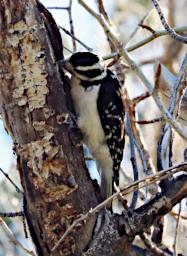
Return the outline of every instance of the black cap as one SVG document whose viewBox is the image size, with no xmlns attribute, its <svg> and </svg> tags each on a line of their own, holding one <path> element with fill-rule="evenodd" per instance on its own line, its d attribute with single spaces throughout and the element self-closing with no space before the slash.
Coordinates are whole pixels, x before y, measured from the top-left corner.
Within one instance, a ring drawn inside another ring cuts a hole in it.
<svg viewBox="0 0 187 256">
<path fill-rule="evenodd" d="M 74 53 L 70 58 L 69 61 L 73 66 L 73 67 L 84 66 L 82 67 L 91 66 L 99 62 L 100 60 L 98 56 L 97 55 L 90 52 L 78 52 Z"/>
</svg>

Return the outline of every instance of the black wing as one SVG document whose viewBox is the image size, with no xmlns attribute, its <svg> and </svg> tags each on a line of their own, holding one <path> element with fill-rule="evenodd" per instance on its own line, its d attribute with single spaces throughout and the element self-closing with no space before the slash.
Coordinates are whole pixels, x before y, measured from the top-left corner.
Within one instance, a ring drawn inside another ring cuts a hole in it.
<svg viewBox="0 0 187 256">
<path fill-rule="evenodd" d="M 102 80 L 97 103 L 97 105 L 101 120 L 101 123 L 105 133 L 106 139 L 107 144 L 113 161 L 113 181 L 115 181 L 116 185 L 119 185 L 119 171 L 121 162 L 123 157 L 124 143 L 124 109 L 119 90 L 120 89 L 120 85 L 118 80 L 113 73 L 109 70 L 107 70 L 107 74 L 106 78 Z"/>
</svg>

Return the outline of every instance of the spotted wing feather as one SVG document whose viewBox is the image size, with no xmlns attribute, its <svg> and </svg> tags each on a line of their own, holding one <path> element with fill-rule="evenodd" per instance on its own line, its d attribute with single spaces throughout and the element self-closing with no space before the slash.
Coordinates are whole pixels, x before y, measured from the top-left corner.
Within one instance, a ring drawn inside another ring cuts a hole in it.
<svg viewBox="0 0 187 256">
<path fill-rule="evenodd" d="M 106 78 L 102 81 L 97 102 L 97 105 L 101 120 L 101 123 L 106 137 L 106 141 L 113 161 L 113 181 L 115 181 L 116 185 L 119 185 L 119 171 L 121 162 L 123 157 L 124 143 L 124 109 L 122 101 L 119 93 L 120 85 L 118 80 L 110 70 L 107 70 L 107 74 Z"/>
</svg>

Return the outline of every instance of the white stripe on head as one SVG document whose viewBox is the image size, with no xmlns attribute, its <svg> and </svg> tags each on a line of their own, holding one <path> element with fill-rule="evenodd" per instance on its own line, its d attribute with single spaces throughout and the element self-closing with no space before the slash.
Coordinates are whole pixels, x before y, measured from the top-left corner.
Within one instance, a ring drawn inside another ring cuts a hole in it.
<svg viewBox="0 0 187 256">
<path fill-rule="evenodd" d="M 98 69 L 102 70 L 104 66 L 104 64 L 100 61 L 90 66 L 79 66 L 75 67 L 77 70 L 84 71 L 96 69 Z"/>
<path fill-rule="evenodd" d="M 106 69 L 104 69 L 102 73 L 99 75 L 93 78 L 89 78 L 86 76 L 82 75 L 75 71 L 73 72 L 74 76 L 84 81 L 95 81 L 104 79 L 106 77 L 107 73 Z"/>
</svg>

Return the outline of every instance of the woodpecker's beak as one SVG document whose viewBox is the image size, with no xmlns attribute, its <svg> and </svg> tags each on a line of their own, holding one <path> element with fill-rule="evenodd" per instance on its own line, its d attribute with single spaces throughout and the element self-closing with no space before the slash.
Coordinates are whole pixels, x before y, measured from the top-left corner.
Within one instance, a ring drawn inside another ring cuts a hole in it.
<svg viewBox="0 0 187 256">
<path fill-rule="evenodd" d="M 61 60 L 57 62 L 59 66 L 59 68 L 64 69 L 72 74 L 74 70 L 73 67 L 69 61 L 70 58 L 66 58 L 68 59 Z"/>
</svg>

